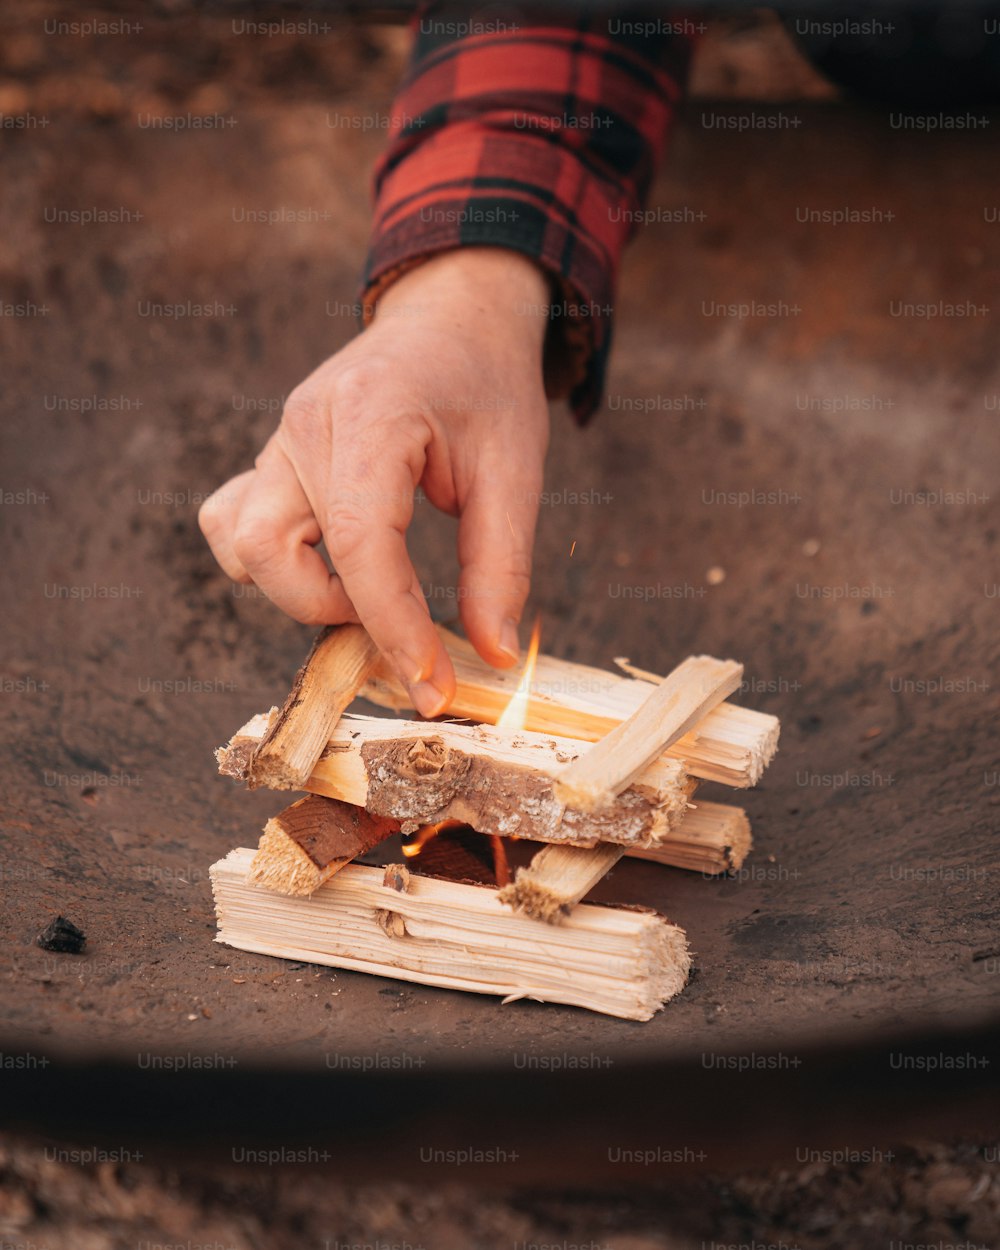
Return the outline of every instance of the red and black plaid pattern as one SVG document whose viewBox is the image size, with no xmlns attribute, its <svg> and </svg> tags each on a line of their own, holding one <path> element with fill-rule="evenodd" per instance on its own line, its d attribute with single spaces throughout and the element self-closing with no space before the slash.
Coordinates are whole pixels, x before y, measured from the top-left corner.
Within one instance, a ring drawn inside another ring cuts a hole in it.
<svg viewBox="0 0 1000 1250">
<path fill-rule="evenodd" d="M 423 257 L 464 245 L 508 246 L 534 259 L 555 278 L 551 318 L 575 350 L 570 374 L 561 387 L 549 378 L 550 393 L 568 391 L 574 411 L 583 421 L 599 403 L 611 337 L 613 300 L 619 261 L 667 137 L 685 79 L 693 40 L 690 18 L 656 22 L 630 12 L 575 18 L 561 16 L 473 21 L 431 4 L 415 20 L 417 38 L 410 69 L 394 105 L 390 144 L 376 171 L 375 229 L 363 279 L 368 308 L 388 282 Z"/>
</svg>

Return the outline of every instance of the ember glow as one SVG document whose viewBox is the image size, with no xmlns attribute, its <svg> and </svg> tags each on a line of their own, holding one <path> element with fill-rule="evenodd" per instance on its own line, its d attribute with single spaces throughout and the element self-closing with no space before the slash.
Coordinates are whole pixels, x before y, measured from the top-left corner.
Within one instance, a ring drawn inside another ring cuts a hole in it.
<svg viewBox="0 0 1000 1250">
<path fill-rule="evenodd" d="M 509 703 L 496 722 L 497 727 L 508 730 L 524 729 L 526 723 L 532 682 L 540 644 L 541 619 L 539 615 L 534 625 L 524 668 L 517 688 Z"/>
<path fill-rule="evenodd" d="M 510 871 L 503 838 L 493 833 L 490 837 L 494 864 L 494 874 L 498 889 L 510 883 Z"/>
</svg>

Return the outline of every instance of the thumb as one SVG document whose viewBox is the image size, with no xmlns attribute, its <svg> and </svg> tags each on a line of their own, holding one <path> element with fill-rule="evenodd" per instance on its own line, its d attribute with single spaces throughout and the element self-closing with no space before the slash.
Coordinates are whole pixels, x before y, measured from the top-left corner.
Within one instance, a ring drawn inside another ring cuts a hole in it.
<svg viewBox="0 0 1000 1250">
<path fill-rule="evenodd" d="M 491 463 L 479 465 L 459 523 L 458 554 L 461 567 L 459 594 L 462 621 L 469 640 L 486 661 L 498 667 L 511 667 L 520 655 L 517 629 L 530 589 L 532 554 L 542 481 L 541 460 L 533 468 L 517 458 L 501 452 Z"/>
</svg>

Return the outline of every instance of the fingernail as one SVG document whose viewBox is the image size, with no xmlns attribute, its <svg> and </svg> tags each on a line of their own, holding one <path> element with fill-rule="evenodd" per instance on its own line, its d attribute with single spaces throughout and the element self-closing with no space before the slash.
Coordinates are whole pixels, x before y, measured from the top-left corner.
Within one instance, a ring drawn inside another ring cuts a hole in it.
<svg viewBox="0 0 1000 1250">
<path fill-rule="evenodd" d="M 391 658 L 403 683 L 409 687 L 422 683 L 427 675 L 428 665 L 424 662 L 418 661 L 401 649 L 391 651 Z"/>
<path fill-rule="evenodd" d="M 517 624 L 512 618 L 505 618 L 501 625 L 497 645 L 498 650 L 509 656 L 515 661 L 519 660 L 520 651 Z"/>
<path fill-rule="evenodd" d="M 417 711 L 427 719 L 431 719 L 441 714 L 448 705 L 448 700 L 432 683 L 425 681 L 409 684 L 409 694 Z"/>
</svg>

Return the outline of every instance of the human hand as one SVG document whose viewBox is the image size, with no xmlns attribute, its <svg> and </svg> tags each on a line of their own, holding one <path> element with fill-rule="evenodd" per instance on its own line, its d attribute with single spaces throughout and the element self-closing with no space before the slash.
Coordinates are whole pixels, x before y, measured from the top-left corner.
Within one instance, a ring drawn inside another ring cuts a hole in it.
<svg viewBox="0 0 1000 1250">
<path fill-rule="evenodd" d="M 198 516 L 201 528 L 222 569 L 235 581 L 254 584 L 293 619 L 313 625 L 360 621 L 403 679 L 419 712 L 428 717 L 442 713 L 455 693 L 454 671 L 433 624 L 405 543 L 417 484 L 436 507 L 458 518 L 459 606 L 466 634 L 484 660 L 500 667 L 518 660 L 517 627 L 530 586 L 531 556 L 549 429 L 541 366 L 549 295 L 546 277 L 531 261 L 506 249 L 464 248 L 432 258 L 398 279 L 382 296 L 372 325 L 310 375 L 288 398 L 279 426 L 250 470 L 232 479 L 204 503 Z M 323 540 L 334 572 L 315 548 Z"/>
</svg>

